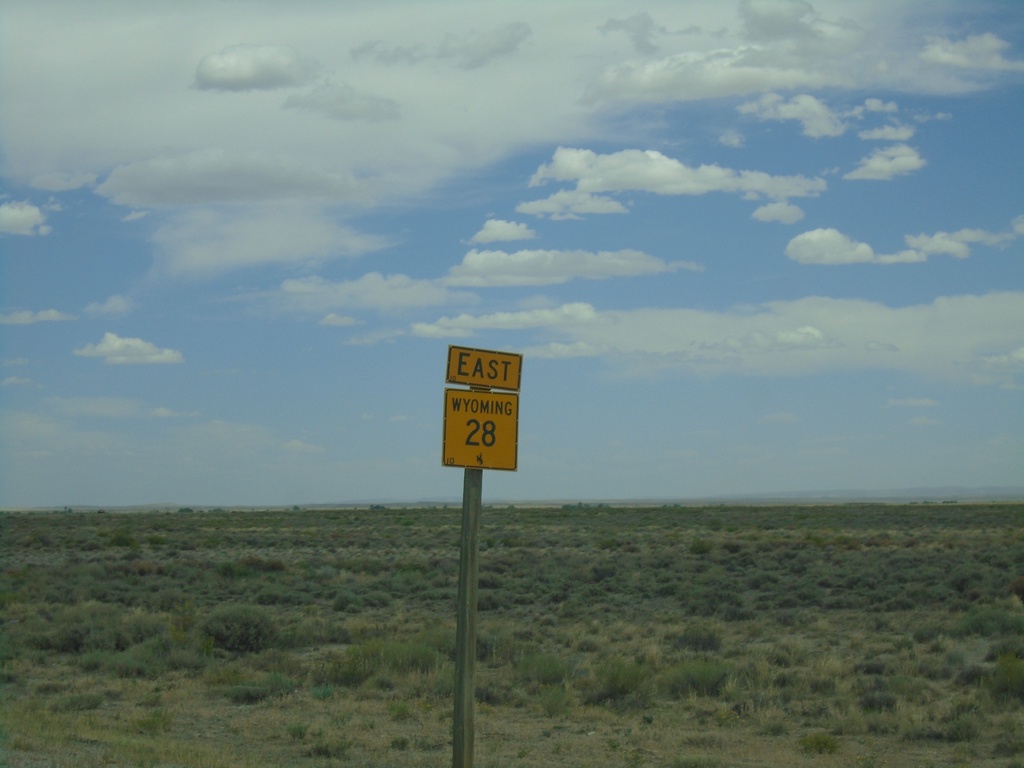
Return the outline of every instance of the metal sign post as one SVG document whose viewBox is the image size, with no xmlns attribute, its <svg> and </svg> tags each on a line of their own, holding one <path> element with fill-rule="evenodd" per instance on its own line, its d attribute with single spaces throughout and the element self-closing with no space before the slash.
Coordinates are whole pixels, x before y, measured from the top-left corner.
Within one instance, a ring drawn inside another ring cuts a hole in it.
<svg viewBox="0 0 1024 768">
<path fill-rule="evenodd" d="M 465 468 L 459 578 L 456 648 L 456 668 L 454 700 L 453 753 L 453 768 L 471 768 L 473 764 L 475 712 L 474 714 L 478 567 L 478 539 L 480 512 L 482 503 L 482 484 L 483 470 Z"/>
<path fill-rule="evenodd" d="M 518 421 L 518 392 L 520 381 L 522 356 L 518 354 L 453 346 L 449 346 L 446 382 L 467 385 L 472 389 L 446 389 L 442 451 L 442 464 L 451 467 L 464 467 L 464 483 L 458 593 L 453 738 L 453 768 L 472 768 L 474 751 L 476 631 L 478 575 L 478 538 L 482 500 L 482 469 L 501 469 L 515 471 L 517 467 Z M 492 393 L 491 388 L 510 391 Z"/>
</svg>

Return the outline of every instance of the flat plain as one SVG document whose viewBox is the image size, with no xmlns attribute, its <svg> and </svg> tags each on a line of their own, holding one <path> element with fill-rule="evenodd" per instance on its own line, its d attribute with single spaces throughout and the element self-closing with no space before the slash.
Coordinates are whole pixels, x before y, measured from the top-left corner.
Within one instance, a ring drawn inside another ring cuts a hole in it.
<svg viewBox="0 0 1024 768">
<path fill-rule="evenodd" d="M 481 526 L 475 765 L 480 766 L 654 766 L 668 768 L 843 766 L 1024 768 L 1024 503 L 870 504 L 829 505 L 484 507 Z M 348 766 L 450 766 L 460 508 L 425 508 L 12 512 L 0 514 L 0 765 L 21 768 Z"/>
</svg>

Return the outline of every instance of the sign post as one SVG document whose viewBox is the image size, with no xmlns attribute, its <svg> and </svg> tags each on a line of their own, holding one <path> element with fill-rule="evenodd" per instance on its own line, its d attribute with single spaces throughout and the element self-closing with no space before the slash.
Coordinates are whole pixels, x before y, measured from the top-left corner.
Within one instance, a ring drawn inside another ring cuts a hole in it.
<svg viewBox="0 0 1024 768">
<path fill-rule="evenodd" d="M 474 751 L 476 630 L 478 573 L 478 536 L 482 503 L 482 478 L 484 469 L 516 470 L 518 437 L 518 391 L 520 384 L 522 356 L 518 354 L 449 346 L 446 383 L 468 385 L 470 390 L 446 388 L 442 453 L 443 466 L 464 467 L 464 483 L 458 595 L 453 735 L 453 768 L 472 768 Z M 491 388 L 511 391 L 491 392 Z"/>
<path fill-rule="evenodd" d="M 466 468 L 464 475 L 464 487 L 458 595 L 456 650 L 456 669 L 454 697 L 453 754 L 453 768 L 473 768 L 475 714 L 474 710 L 475 690 L 476 628 L 478 573 L 477 561 L 479 521 L 482 502 L 482 482 L 483 470 Z"/>
</svg>

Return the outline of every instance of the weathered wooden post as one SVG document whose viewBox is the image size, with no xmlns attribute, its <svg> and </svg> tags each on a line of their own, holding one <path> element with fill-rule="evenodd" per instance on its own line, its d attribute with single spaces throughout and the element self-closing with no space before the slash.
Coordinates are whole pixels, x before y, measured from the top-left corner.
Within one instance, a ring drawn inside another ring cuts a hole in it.
<svg viewBox="0 0 1024 768">
<path fill-rule="evenodd" d="M 475 679 L 478 561 L 478 537 L 482 499 L 482 470 L 465 468 L 458 594 L 453 740 L 453 768 L 471 768 L 473 764 L 475 720 Z"/>
</svg>

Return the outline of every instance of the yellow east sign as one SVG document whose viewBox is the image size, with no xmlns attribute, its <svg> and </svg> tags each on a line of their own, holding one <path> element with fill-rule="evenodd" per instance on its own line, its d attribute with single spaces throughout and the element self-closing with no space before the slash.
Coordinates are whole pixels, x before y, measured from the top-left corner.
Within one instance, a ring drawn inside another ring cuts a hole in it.
<svg viewBox="0 0 1024 768">
<path fill-rule="evenodd" d="M 445 388 L 445 399 L 443 451 L 443 465 L 451 467 L 507 470 L 514 471 L 517 467 L 518 415 L 518 394 L 506 392 L 491 392 Z"/>
<path fill-rule="evenodd" d="M 465 384 L 470 386 L 494 388 L 509 390 L 519 390 L 520 386 L 522 358 L 521 354 L 478 349 L 449 345 L 446 383 Z"/>
</svg>

